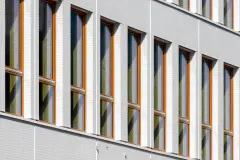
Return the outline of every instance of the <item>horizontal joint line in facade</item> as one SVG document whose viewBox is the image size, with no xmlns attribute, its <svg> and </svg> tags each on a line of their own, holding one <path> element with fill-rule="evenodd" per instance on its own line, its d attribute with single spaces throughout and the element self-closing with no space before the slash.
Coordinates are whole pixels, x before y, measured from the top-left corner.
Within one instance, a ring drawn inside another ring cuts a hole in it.
<svg viewBox="0 0 240 160">
<path fill-rule="evenodd" d="M 8 72 L 15 73 L 13 74 L 23 75 L 23 72 L 13 69 L 6 67 L 5 66 L 5 71 Z"/>
<path fill-rule="evenodd" d="M 140 106 L 136 104 L 128 103 L 128 106 L 132 107 L 136 109 L 140 109 Z"/>
<path fill-rule="evenodd" d="M 50 84 L 55 85 L 55 81 L 41 77 L 39 77 L 39 80 L 45 82 L 46 82 Z"/>
<path fill-rule="evenodd" d="M 71 90 L 80 92 L 84 94 L 87 92 L 83 89 L 77 87 L 71 86 Z"/>
<path fill-rule="evenodd" d="M 100 95 L 100 98 L 103 99 L 113 102 L 114 101 L 112 97 L 109 97 L 104 95 Z"/>
</svg>

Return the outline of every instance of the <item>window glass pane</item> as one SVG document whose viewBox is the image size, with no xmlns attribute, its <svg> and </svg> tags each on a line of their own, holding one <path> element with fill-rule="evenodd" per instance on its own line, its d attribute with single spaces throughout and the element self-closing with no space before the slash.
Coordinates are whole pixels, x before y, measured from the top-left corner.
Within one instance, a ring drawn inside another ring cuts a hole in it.
<svg viewBox="0 0 240 160">
<path fill-rule="evenodd" d="M 202 160 L 211 160 L 211 131 L 206 129 L 202 128 Z"/>
<path fill-rule="evenodd" d="M 40 53 L 39 58 L 40 61 L 39 66 L 39 72 L 40 76 L 43 76 L 47 78 L 53 78 L 53 51 L 52 53 L 53 47 L 52 49 L 53 43 L 52 33 L 53 35 L 53 9 L 52 5 L 47 3 L 43 0 L 40 0 L 39 7 L 39 52 Z"/>
<path fill-rule="evenodd" d="M 224 160 L 232 160 L 233 156 L 232 154 L 233 152 L 233 144 L 232 137 L 227 135 L 224 135 Z"/>
<path fill-rule="evenodd" d="M 189 147 L 189 141 L 188 143 L 189 139 L 189 128 L 188 124 L 180 123 L 179 124 L 179 154 L 184 156 L 188 156 L 190 154 L 188 153 Z"/>
<path fill-rule="evenodd" d="M 224 25 L 228 27 L 233 28 L 232 24 L 233 22 L 233 0 L 224 0 Z"/>
<path fill-rule="evenodd" d="M 5 30 L 5 43 L 6 41 L 5 48 L 5 60 L 6 66 L 9 66 L 16 69 L 20 69 L 20 0 L 6 0 L 5 2 L 6 12 L 5 19 L 6 17 Z"/>
<path fill-rule="evenodd" d="M 188 118 L 187 95 L 188 95 L 187 92 L 188 87 L 187 84 L 187 62 L 187 56 L 184 54 L 180 52 L 179 57 L 179 113 L 180 117 Z"/>
<path fill-rule="evenodd" d="M 165 127 L 164 129 L 165 125 L 165 121 L 164 117 L 156 116 L 155 114 L 154 119 L 154 148 L 161 149 L 159 150 L 164 150 L 165 148 Z"/>
<path fill-rule="evenodd" d="M 225 69 L 224 70 L 224 125 L 225 129 L 230 130 L 231 130 L 231 74 L 229 70 Z"/>
<path fill-rule="evenodd" d="M 132 103 L 138 103 L 138 38 L 137 36 L 130 33 L 128 35 L 128 101 Z"/>
<path fill-rule="evenodd" d="M 74 12 L 71 12 L 71 83 L 73 86 L 77 86 L 81 88 L 83 88 L 83 17 L 78 14 Z"/>
<path fill-rule="evenodd" d="M 72 128 L 80 130 L 84 130 L 84 110 L 85 112 L 84 103 L 84 95 L 73 92 L 71 92 L 71 124 Z"/>
<path fill-rule="evenodd" d="M 111 72 L 112 74 L 111 57 L 112 59 L 111 50 L 112 50 L 111 45 L 111 28 L 105 24 L 102 23 L 101 26 L 101 64 L 100 68 L 101 84 L 100 88 L 101 90 L 101 94 L 110 96 L 112 95 L 112 91 L 111 89 L 112 83 L 111 79 L 112 77 Z"/>
<path fill-rule="evenodd" d="M 102 100 L 100 104 L 101 110 L 101 135 L 107 137 L 111 138 L 113 137 L 112 132 L 113 128 L 112 128 L 113 112 L 113 104 L 109 102 L 103 101 Z"/>
<path fill-rule="evenodd" d="M 50 123 L 54 123 L 54 91 L 54 87 L 52 86 L 41 83 L 39 85 L 39 92 L 40 90 L 39 97 L 39 119 L 46 122 Z"/>
<path fill-rule="evenodd" d="M 139 117 L 139 110 L 135 110 L 135 109 L 128 108 L 128 140 L 130 143 L 139 144 L 139 123 L 140 125 L 139 120 L 140 120 Z"/>
<path fill-rule="evenodd" d="M 163 62 L 164 46 L 159 44 L 155 43 L 154 50 L 154 106 L 155 110 L 157 110 L 164 111 L 163 102 Z"/>
<path fill-rule="evenodd" d="M 187 3 L 189 3 L 188 0 L 179 0 L 179 6 L 183 8 L 188 10 L 188 8 L 189 4 Z"/>
<path fill-rule="evenodd" d="M 205 17 L 210 19 L 211 17 L 211 0 L 202 0 L 202 15 Z"/>
<path fill-rule="evenodd" d="M 21 115 L 22 113 L 22 78 L 18 76 L 13 75 L 6 73 L 5 77 L 6 81 L 5 90 L 6 108 L 6 112 L 12 113 L 17 115 Z"/>
<path fill-rule="evenodd" d="M 205 124 L 210 124 L 210 68 L 208 64 L 208 61 L 204 60 L 202 62 L 202 122 Z"/>
</svg>

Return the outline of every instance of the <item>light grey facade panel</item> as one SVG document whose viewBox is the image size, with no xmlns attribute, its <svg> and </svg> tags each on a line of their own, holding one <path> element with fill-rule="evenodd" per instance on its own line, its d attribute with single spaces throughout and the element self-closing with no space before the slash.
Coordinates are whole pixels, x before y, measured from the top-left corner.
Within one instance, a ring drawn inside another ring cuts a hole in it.
<svg viewBox="0 0 240 160">
<path fill-rule="evenodd" d="M 47 128 L 40 127 L 36 126 L 35 129 L 35 149 L 36 155 L 35 153 L 36 160 L 41 160 L 45 159 L 50 160 L 96 160 L 96 151 L 95 146 L 96 142 L 95 140 L 84 137 L 80 137 L 76 135 L 67 133 L 65 132 L 61 132 Z"/>
<path fill-rule="evenodd" d="M 240 54 L 238 54 L 240 50 L 240 36 L 227 31 L 223 29 L 217 27 L 205 22 L 201 21 L 199 23 L 199 31 L 200 29 L 199 40 L 201 53 L 228 63 L 239 67 L 240 65 Z"/>
<path fill-rule="evenodd" d="M 153 35 L 166 40 L 177 43 L 177 44 L 193 50 L 196 51 L 198 46 L 198 20 L 195 18 L 187 14 L 182 11 L 175 9 L 173 9 L 160 2 L 152 1 L 152 7 L 151 5 L 152 11 L 152 16 L 151 20 L 152 24 L 152 33 Z"/>
<path fill-rule="evenodd" d="M 149 25 L 150 9 L 149 11 L 150 1 L 148 0 L 122 0 L 119 4 L 119 0 L 98 0 L 98 14 L 105 17 L 120 23 L 122 23 L 126 25 L 144 32 L 147 32 L 149 29 Z"/>
<path fill-rule="evenodd" d="M 15 160 L 19 159 L 24 160 L 33 160 L 34 158 L 34 129 L 33 125 L 25 124 L 7 117 L 0 117 L 0 160 Z"/>
</svg>

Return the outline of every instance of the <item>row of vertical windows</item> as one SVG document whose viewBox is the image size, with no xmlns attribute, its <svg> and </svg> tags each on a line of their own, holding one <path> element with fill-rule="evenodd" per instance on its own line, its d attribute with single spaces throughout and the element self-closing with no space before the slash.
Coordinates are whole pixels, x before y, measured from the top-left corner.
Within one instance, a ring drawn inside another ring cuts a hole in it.
<svg viewBox="0 0 240 160">
<path fill-rule="evenodd" d="M 233 16 L 234 18 L 233 9 L 233 0 L 224 0 L 224 4 L 223 13 L 224 19 L 223 24 L 228 27 L 231 28 L 233 28 Z M 212 1 L 214 0 L 202 0 L 202 16 L 203 16 L 209 19 L 212 19 L 212 10 L 213 6 Z M 190 3 L 191 0 L 178 0 L 178 2 L 179 6 L 187 10 L 189 10 L 190 6 L 189 7 Z"/>
<path fill-rule="evenodd" d="M 55 38 L 56 34 L 55 9 L 55 3 L 50 1 L 39 0 L 39 120 L 49 123 L 55 123 L 55 90 L 56 86 L 55 59 Z M 5 4 L 8 9 L 6 12 L 6 34 L 5 38 L 6 46 L 5 51 L 6 91 L 6 112 L 22 116 L 23 114 L 22 94 L 23 90 L 23 26 L 23 0 L 8 0 Z M 84 131 L 86 127 L 85 122 L 86 116 L 85 114 L 87 106 L 85 102 L 86 88 L 86 45 L 86 35 L 85 13 L 84 13 L 72 7 L 71 15 L 71 91 L 71 128 Z M 114 55 L 114 24 L 106 21 L 102 19 L 100 30 L 100 100 L 100 132 L 103 137 L 114 138 L 114 131 L 113 127 L 114 111 Z M 128 112 L 128 142 L 135 144 L 140 144 L 141 100 L 141 34 L 133 29 L 129 29 L 128 34 Z M 166 137 L 165 139 L 166 123 L 166 44 L 155 39 L 154 46 L 154 148 L 162 151 L 166 151 Z M 183 49 L 179 49 L 179 95 L 178 99 L 179 103 L 178 110 L 179 108 L 179 154 L 188 157 L 189 153 L 190 107 L 190 63 L 192 53 Z M 203 57 L 202 64 L 202 159 L 207 160 L 211 160 L 212 122 L 212 69 L 213 61 Z M 224 73 L 224 160 L 232 160 L 233 139 L 233 69 L 225 65 Z M 186 7 L 186 1 L 179 1 L 179 3 Z"/>
</svg>

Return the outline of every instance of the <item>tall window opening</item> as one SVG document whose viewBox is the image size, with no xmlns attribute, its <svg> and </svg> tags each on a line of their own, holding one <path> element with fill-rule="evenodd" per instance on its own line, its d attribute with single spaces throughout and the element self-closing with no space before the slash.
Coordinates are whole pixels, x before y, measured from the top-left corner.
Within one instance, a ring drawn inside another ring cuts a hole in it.
<svg viewBox="0 0 240 160">
<path fill-rule="evenodd" d="M 55 123 L 55 87 L 56 83 L 55 78 L 56 78 L 55 73 L 55 23 L 56 25 L 55 18 L 55 3 L 51 1 L 41 0 L 39 0 L 39 83 L 39 119 L 42 121 L 49 123 Z"/>
</svg>

